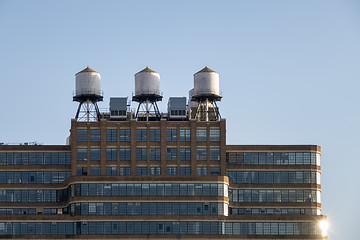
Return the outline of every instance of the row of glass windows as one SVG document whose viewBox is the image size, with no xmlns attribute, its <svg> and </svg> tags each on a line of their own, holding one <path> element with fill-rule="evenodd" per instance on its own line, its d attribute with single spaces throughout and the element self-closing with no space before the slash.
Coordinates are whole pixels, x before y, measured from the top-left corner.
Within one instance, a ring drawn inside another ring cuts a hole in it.
<svg viewBox="0 0 360 240">
<path fill-rule="evenodd" d="M 136 167 L 136 175 L 139 176 L 143 175 L 146 176 L 148 175 L 153 176 L 160 176 L 161 174 L 161 168 L 159 167 L 150 167 L 148 173 L 148 167 Z M 99 167 L 90 167 L 90 171 L 88 174 L 88 168 L 86 167 L 77 167 L 77 176 L 88 176 L 86 175 L 95 176 L 100 176 L 101 174 L 101 168 Z M 191 167 L 180 167 L 179 170 L 180 176 L 186 176 L 191 175 Z M 106 175 L 109 176 L 118 176 L 117 171 L 117 167 L 106 167 Z M 130 167 L 120 167 L 119 170 L 119 175 L 122 176 L 130 176 L 131 172 L 130 171 Z M 167 175 L 171 175 L 173 176 L 178 174 L 177 171 L 177 167 L 167 167 L 166 171 Z M 219 168 L 211 168 L 211 175 L 220 175 Z"/>
<path fill-rule="evenodd" d="M 0 202 L 58 202 L 66 200 L 67 198 L 66 193 L 68 192 L 65 190 L 0 190 Z"/>
<path fill-rule="evenodd" d="M 0 235 L 58 235 L 87 234 L 174 234 L 216 234 L 239 235 L 298 235 L 302 234 L 307 235 L 321 234 L 321 230 L 316 222 L 273 222 L 269 223 L 261 222 L 186 222 L 167 221 L 139 222 L 87 222 L 4 222 L 0 223 Z"/>
<path fill-rule="evenodd" d="M 320 192 L 315 190 L 230 190 L 229 197 L 229 201 L 238 202 L 316 202 L 320 203 Z"/>
<path fill-rule="evenodd" d="M 61 183 L 65 181 L 71 176 L 71 172 L 69 171 L 15 171 L 0 171 L 0 184 L 25 183 L 23 184 L 42 183 Z"/>
<path fill-rule="evenodd" d="M 145 161 L 149 158 L 152 161 L 161 161 L 161 152 L 160 147 L 154 147 L 150 148 L 142 147 L 138 147 L 136 150 L 136 160 Z M 207 147 L 198 147 L 196 150 L 196 160 L 207 160 L 208 156 Z M 127 161 L 131 160 L 131 148 L 119 148 L 119 159 Z M 191 148 L 179 148 L 179 156 L 181 161 L 191 160 Z M 77 148 L 77 161 L 88 161 L 88 148 Z M 116 161 L 118 156 L 116 148 L 106 148 L 106 160 L 112 161 Z M 90 160 L 95 161 L 101 161 L 101 153 L 100 148 L 90 148 Z M 178 160 L 178 148 L 167 148 L 166 160 Z M 217 161 L 220 160 L 220 148 L 209 148 L 209 159 Z M 149 151 L 149 156 L 147 155 Z"/>
<path fill-rule="evenodd" d="M 229 171 L 225 174 L 228 176 L 231 183 L 289 183 L 307 183 L 320 184 L 320 173 L 313 171 Z"/>
<path fill-rule="evenodd" d="M 224 203 L 217 203 L 187 202 L 135 202 L 122 202 L 120 203 L 81 203 L 71 204 L 69 207 L 70 211 L 69 211 L 72 216 L 77 215 L 224 215 L 224 207 L 227 207 Z"/>
<path fill-rule="evenodd" d="M 223 184 L 143 184 L 93 184 L 75 184 L 70 186 L 66 189 L 60 190 L 0 190 L 0 202 L 60 202 L 68 200 L 70 196 L 74 197 L 75 196 L 223 196 L 227 197 L 228 195 L 227 185 Z"/>
<path fill-rule="evenodd" d="M 319 209 L 305 208 L 229 208 L 229 213 L 235 215 L 302 215 L 300 214 L 309 215 L 321 215 L 321 211 Z"/>
<path fill-rule="evenodd" d="M 36 214 L 36 209 L 34 208 L 0 208 L 0 214 L 10 214 L 8 215 L 12 214 L 21 215 L 19 214 L 24 215 L 29 214 L 33 215 Z"/>
<path fill-rule="evenodd" d="M 0 152 L 0 165 L 71 165 L 71 152 Z"/>
<path fill-rule="evenodd" d="M 298 153 L 284 152 L 274 152 L 276 153 L 268 152 L 226 152 L 226 158 L 227 164 L 244 165 L 320 165 L 320 154 L 307 152 L 303 153 L 303 152 Z"/>
<path fill-rule="evenodd" d="M 20 215 L 26 215 L 30 214 L 31 215 L 35 215 L 36 213 L 36 208 L 0 208 L 0 214 L 4 214 L 13 215 L 11 214 Z M 57 209 L 55 208 L 44 208 L 42 214 L 57 214 Z"/>
<path fill-rule="evenodd" d="M 71 222 L 0 222 L 0 235 L 64 235 L 75 234 L 76 232 L 74 231 L 75 227 L 75 223 Z"/>
<path fill-rule="evenodd" d="M 70 215 L 148 215 L 224 215 L 224 207 L 227 208 L 227 204 L 221 203 L 154 203 L 142 202 L 144 203 L 81 203 L 71 204 L 68 208 L 64 209 L 63 213 L 70 213 Z M 303 208 L 229 208 L 229 214 L 238 215 L 321 215 L 321 209 Z M 0 208 L 0 214 L 14 215 L 36 215 L 36 208 Z M 58 212 L 56 208 L 44 208 L 42 214 L 57 214 Z"/>
<path fill-rule="evenodd" d="M 106 129 L 106 142 L 117 142 L 119 137 L 119 142 L 130 142 L 131 136 L 130 129 L 119 129 L 119 136 L 117 129 Z M 208 133 L 206 128 L 198 128 L 196 131 L 196 137 L 197 141 L 207 141 L 207 136 L 209 133 L 209 141 L 220 141 L 220 129 L 210 129 Z M 160 142 L 161 138 L 161 129 L 155 129 L 149 128 L 149 142 Z M 136 131 L 136 142 L 147 142 L 148 129 L 137 128 Z M 169 142 L 176 142 L 178 139 L 178 134 L 177 129 L 166 129 L 166 140 Z M 84 142 L 88 141 L 88 129 L 77 129 L 77 142 Z M 190 142 L 190 129 L 179 129 L 179 140 L 183 142 Z M 100 142 L 100 129 L 90 129 L 90 142 Z"/>
<path fill-rule="evenodd" d="M 227 185 L 223 184 L 189 184 L 185 183 L 181 184 L 170 183 L 166 184 L 139 184 L 131 184 L 133 183 L 125 184 L 87 184 L 76 184 L 71 186 L 72 196 L 223 196 L 227 197 L 228 194 L 227 189 Z"/>
<path fill-rule="evenodd" d="M 261 223 L 262 222 L 250 223 L 243 222 L 239 223 L 231 222 L 229 223 L 225 223 L 225 234 L 230 235 L 254 235 L 252 234 L 259 235 L 301 235 L 299 234 L 307 235 L 311 235 L 320 234 L 321 230 L 319 229 L 319 225 L 315 222 L 298 222 L 294 223 L 288 222 L 284 223 L 284 222 L 279 223 L 275 222 L 271 222 Z"/>
</svg>

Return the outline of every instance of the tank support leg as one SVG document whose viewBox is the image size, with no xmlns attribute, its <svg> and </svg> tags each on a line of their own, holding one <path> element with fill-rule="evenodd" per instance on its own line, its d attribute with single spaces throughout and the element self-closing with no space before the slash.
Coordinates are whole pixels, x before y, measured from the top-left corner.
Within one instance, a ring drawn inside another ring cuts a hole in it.
<svg viewBox="0 0 360 240">
<path fill-rule="evenodd" d="M 80 113 L 81 107 L 83 103 L 84 102 L 80 102 L 78 108 L 75 118 L 77 120 L 78 120 L 79 114 Z"/>
</svg>

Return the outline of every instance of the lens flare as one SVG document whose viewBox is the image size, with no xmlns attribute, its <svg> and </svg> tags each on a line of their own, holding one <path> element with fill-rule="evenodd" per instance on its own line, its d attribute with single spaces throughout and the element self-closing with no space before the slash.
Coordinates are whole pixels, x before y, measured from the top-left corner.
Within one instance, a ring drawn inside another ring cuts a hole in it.
<svg viewBox="0 0 360 240">
<path fill-rule="evenodd" d="M 328 222 L 325 220 L 321 220 L 323 221 L 320 221 L 319 225 L 322 232 L 322 236 L 327 236 Z"/>
</svg>

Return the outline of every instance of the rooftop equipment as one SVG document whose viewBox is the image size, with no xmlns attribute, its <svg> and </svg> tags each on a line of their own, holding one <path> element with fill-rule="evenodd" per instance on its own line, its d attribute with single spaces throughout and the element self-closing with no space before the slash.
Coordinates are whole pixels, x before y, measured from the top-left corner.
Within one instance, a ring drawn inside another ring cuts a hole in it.
<svg viewBox="0 0 360 240">
<path fill-rule="evenodd" d="M 128 106 L 127 101 L 127 97 L 112 97 L 111 99 L 110 97 L 110 102 L 109 106 L 110 110 L 110 119 L 113 120 L 123 120 L 127 118 L 127 108 Z"/>
<path fill-rule="evenodd" d="M 191 100 L 197 102 L 196 109 L 194 106 L 194 111 L 191 117 L 201 121 L 217 121 L 221 118 L 216 102 L 221 100 L 222 96 L 220 96 L 219 91 L 219 74 L 206 66 L 206 67 L 194 74 L 194 88 L 192 93 L 190 89 L 189 94 L 193 94 Z"/>
<path fill-rule="evenodd" d="M 157 101 L 161 101 L 163 97 L 160 91 L 160 74 L 150 68 L 146 67 L 146 68 L 139 72 L 135 74 L 135 93 L 133 94 L 132 101 L 135 101 L 139 103 L 136 113 L 135 117 L 138 121 L 142 121 L 159 120 L 161 116 L 157 105 Z"/>
<path fill-rule="evenodd" d="M 168 103 L 168 117 L 171 121 L 172 120 L 186 119 L 187 115 L 186 114 L 186 97 L 170 97 Z"/>
<path fill-rule="evenodd" d="M 77 120 L 84 121 L 100 121 L 100 112 L 98 107 L 97 102 L 103 100 L 103 94 L 101 90 L 101 76 L 99 73 L 88 67 L 83 70 L 75 74 L 76 80 L 76 89 L 74 92 L 73 101 L 79 102 L 79 106 L 75 117 Z"/>
</svg>

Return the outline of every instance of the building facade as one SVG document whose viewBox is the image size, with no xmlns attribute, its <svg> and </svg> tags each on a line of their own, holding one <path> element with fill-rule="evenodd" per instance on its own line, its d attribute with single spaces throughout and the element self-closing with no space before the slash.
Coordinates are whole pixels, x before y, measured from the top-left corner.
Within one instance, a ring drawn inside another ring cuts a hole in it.
<svg viewBox="0 0 360 240">
<path fill-rule="evenodd" d="M 321 212 L 320 158 L 321 148 L 315 145 L 226 145 L 226 120 L 217 118 L 218 110 L 206 101 L 206 105 L 198 108 L 208 113 L 191 113 L 189 108 L 185 112 L 169 109 L 168 114 L 152 115 L 148 112 L 135 114 L 130 111 L 120 114 L 111 109 L 109 113 L 103 113 L 95 121 L 72 119 L 68 145 L 0 145 L 0 238 L 31 239 L 238 239 L 327 239 L 323 224 L 326 218 Z M 113 116 L 126 116 L 118 118 Z"/>
</svg>

